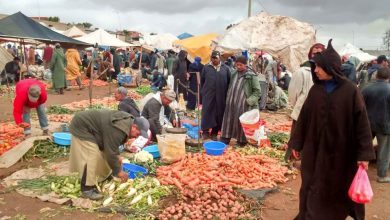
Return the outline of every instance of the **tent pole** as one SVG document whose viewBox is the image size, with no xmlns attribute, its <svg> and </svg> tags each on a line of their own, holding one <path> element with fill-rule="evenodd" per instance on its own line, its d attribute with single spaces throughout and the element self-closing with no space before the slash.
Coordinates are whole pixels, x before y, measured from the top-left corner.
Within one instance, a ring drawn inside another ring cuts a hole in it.
<svg viewBox="0 0 390 220">
<path fill-rule="evenodd" d="M 136 86 L 139 87 L 142 81 L 142 77 L 141 68 L 142 60 L 143 48 L 141 44 L 141 47 L 139 59 L 139 64 L 138 73 L 138 77 L 136 77 L 136 82 Z M 141 79 L 137 79 L 139 77 L 141 74 Z M 140 83 L 138 83 L 138 81 L 137 80 L 140 80 Z"/>
<path fill-rule="evenodd" d="M 90 108 L 92 105 L 92 90 L 93 82 L 94 66 L 94 59 L 92 55 L 91 64 L 91 71 L 89 85 L 89 94 Z"/>
<path fill-rule="evenodd" d="M 197 112 L 198 128 L 198 148 L 199 150 L 201 146 L 200 145 L 200 129 L 199 129 L 201 124 L 199 123 L 201 123 L 200 116 L 200 86 L 201 82 L 200 77 L 200 72 L 196 72 L 197 84 Z"/>
<path fill-rule="evenodd" d="M 25 43 L 23 39 L 22 42 L 22 46 L 23 44 L 22 50 L 24 51 L 22 51 L 24 63 L 26 66 L 27 72 L 29 71 L 27 59 L 27 56 L 25 52 Z M 22 71 L 20 71 L 20 76 L 19 80 L 22 80 Z"/>
</svg>

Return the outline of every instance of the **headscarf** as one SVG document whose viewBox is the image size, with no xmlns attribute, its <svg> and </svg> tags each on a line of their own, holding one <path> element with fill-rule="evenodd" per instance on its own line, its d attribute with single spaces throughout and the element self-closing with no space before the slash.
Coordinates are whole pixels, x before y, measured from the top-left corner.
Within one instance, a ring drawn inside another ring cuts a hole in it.
<svg viewBox="0 0 390 220">
<path fill-rule="evenodd" d="M 308 59 L 310 60 L 312 59 L 311 55 L 314 48 L 322 48 L 320 49 L 325 50 L 325 45 L 324 45 L 320 43 L 317 43 L 313 45 L 310 49 L 308 55 Z"/>
<path fill-rule="evenodd" d="M 188 53 L 184 50 L 181 50 L 178 55 L 179 60 L 181 61 L 185 61 Z"/>
<path fill-rule="evenodd" d="M 348 60 L 351 64 L 353 64 L 356 69 L 360 63 L 360 60 L 357 58 L 353 56 L 350 56 Z"/>
<path fill-rule="evenodd" d="M 201 62 L 201 58 L 199 57 L 195 57 L 194 61 L 195 59 L 194 64 L 195 62 L 198 66 Z"/>
<path fill-rule="evenodd" d="M 194 70 L 199 70 L 199 69 L 201 66 L 201 58 L 199 57 L 195 57 L 193 64 L 192 62 L 189 67 Z"/>
<path fill-rule="evenodd" d="M 314 71 L 316 66 L 317 65 L 323 69 L 326 73 L 333 76 L 337 81 L 342 78 L 344 78 L 344 77 L 341 71 L 341 66 L 342 64 L 340 55 L 336 52 L 331 43 L 333 39 L 330 39 L 328 43 L 328 44 L 327 48 L 320 53 L 316 54 L 311 61 L 312 66 L 311 67 L 312 75 L 314 83 L 316 83 L 320 82 Z"/>
</svg>

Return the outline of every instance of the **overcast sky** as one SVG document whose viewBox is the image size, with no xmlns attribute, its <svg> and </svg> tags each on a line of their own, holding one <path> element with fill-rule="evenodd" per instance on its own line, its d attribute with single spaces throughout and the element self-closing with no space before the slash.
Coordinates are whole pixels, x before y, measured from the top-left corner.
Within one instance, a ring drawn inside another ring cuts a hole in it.
<svg viewBox="0 0 390 220">
<path fill-rule="evenodd" d="M 184 32 L 199 34 L 211 32 L 222 33 L 227 25 L 238 22 L 247 17 L 248 0 L 116 0 L 112 1 L 102 0 L 21 0 L 0 0 L 0 13 L 11 14 L 20 11 L 29 16 L 59 16 L 62 22 L 90 22 L 96 27 L 100 27 L 111 30 L 135 30 L 143 32 L 167 32 L 177 35 Z M 325 43 L 329 38 L 333 38 L 336 48 L 341 48 L 345 43 L 349 42 L 366 49 L 379 49 L 382 45 L 382 37 L 386 29 L 390 29 L 390 0 L 376 0 L 372 1 L 364 0 L 253 0 L 252 15 L 258 13 L 263 10 L 271 14 L 291 16 L 299 20 L 313 24 L 317 31 L 317 38 L 319 42 Z"/>
</svg>

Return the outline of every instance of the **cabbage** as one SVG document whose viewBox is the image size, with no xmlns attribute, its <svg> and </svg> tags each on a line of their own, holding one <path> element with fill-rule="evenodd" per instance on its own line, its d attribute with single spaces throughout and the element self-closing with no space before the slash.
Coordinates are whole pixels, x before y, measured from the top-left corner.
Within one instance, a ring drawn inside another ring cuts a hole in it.
<svg viewBox="0 0 390 220">
<path fill-rule="evenodd" d="M 146 151 L 143 150 L 139 152 L 134 155 L 134 158 L 135 162 L 153 162 L 153 155 Z"/>
</svg>

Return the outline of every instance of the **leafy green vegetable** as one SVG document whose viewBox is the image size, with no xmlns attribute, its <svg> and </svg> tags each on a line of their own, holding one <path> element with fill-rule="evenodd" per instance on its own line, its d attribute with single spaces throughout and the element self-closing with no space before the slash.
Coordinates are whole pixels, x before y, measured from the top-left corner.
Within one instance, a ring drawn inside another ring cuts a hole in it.
<svg viewBox="0 0 390 220">
<path fill-rule="evenodd" d="M 60 106 L 56 105 L 52 105 L 50 106 L 49 106 L 46 112 L 48 114 L 71 114 L 75 112 L 67 108 Z"/>
<path fill-rule="evenodd" d="M 34 158 L 36 158 L 47 159 L 48 161 L 67 156 L 69 153 L 69 147 L 62 147 L 56 144 L 49 139 L 45 139 L 47 140 L 38 140 L 34 141 L 33 146 L 23 157 L 24 160 L 30 160 Z"/>
<path fill-rule="evenodd" d="M 272 148 L 273 147 L 279 149 L 282 145 L 287 144 L 289 139 L 289 135 L 284 133 L 268 133 L 268 139 L 270 140 Z"/>
<path fill-rule="evenodd" d="M 144 96 L 152 92 L 153 92 L 150 86 L 139 86 L 136 90 L 136 92 Z"/>
</svg>

